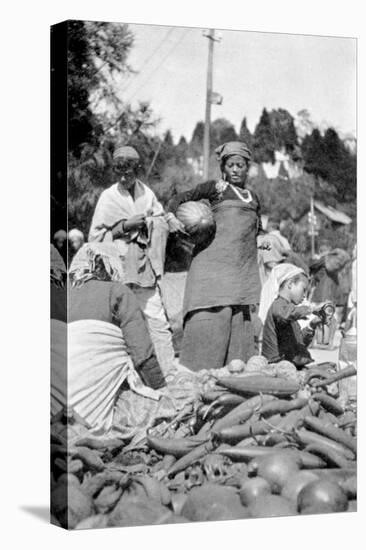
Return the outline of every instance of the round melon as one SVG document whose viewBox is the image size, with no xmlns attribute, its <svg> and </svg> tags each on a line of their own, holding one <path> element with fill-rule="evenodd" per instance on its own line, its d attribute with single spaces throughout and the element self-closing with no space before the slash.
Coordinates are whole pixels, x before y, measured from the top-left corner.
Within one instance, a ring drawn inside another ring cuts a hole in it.
<svg viewBox="0 0 366 550">
<path fill-rule="evenodd" d="M 259 355 L 253 355 L 247 362 L 245 366 L 245 372 L 249 373 L 250 372 L 263 372 L 267 370 L 268 368 L 268 363 L 267 359 L 263 356 Z"/>
<path fill-rule="evenodd" d="M 346 492 L 336 483 L 328 480 L 316 480 L 308 484 L 299 492 L 297 500 L 297 505 L 299 513 L 306 513 L 307 509 L 321 508 L 319 509 L 329 508 L 329 511 L 336 512 L 346 511 L 348 507 L 348 500 Z"/>
<path fill-rule="evenodd" d="M 295 505 L 293 503 L 282 497 L 277 495 L 264 495 L 260 496 L 252 502 L 248 509 L 249 513 L 252 518 L 261 518 L 270 517 L 289 516 L 296 515 L 297 513 Z"/>
<path fill-rule="evenodd" d="M 286 360 L 283 360 L 279 362 L 274 364 L 273 364 L 275 375 L 278 377 L 284 378 L 288 380 L 293 380 L 297 382 L 299 381 L 299 375 L 297 369 L 294 364 Z"/>
<path fill-rule="evenodd" d="M 213 235 L 216 229 L 216 225 L 211 208 L 204 203 L 199 201 L 189 201 L 181 204 L 176 211 L 176 216 L 180 222 L 181 221 L 184 226 L 185 230 L 196 244 L 202 243 Z"/>
<path fill-rule="evenodd" d="M 308 470 L 306 471 L 301 471 L 292 476 L 289 477 L 282 489 L 281 496 L 293 502 L 297 503 L 298 494 L 307 484 L 318 479 L 317 475 Z"/>
<path fill-rule="evenodd" d="M 248 512 L 246 507 L 242 506 L 241 502 L 236 490 L 232 487 L 228 487 L 211 483 L 206 483 L 199 487 L 195 487 L 190 491 L 182 509 L 181 515 L 194 522 L 239 519 L 243 519 L 248 517 Z"/>
</svg>

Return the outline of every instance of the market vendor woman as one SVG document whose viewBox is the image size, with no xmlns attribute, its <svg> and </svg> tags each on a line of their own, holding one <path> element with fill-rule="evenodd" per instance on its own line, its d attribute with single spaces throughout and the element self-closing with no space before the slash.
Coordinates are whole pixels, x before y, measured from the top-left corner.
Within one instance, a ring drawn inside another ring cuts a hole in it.
<svg viewBox="0 0 366 550">
<path fill-rule="evenodd" d="M 246 360 L 254 354 L 254 338 L 251 320 L 251 306 L 259 303 L 260 283 L 257 256 L 257 235 L 262 232 L 259 201 L 255 193 L 245 188 L 251 153 L 246 144 L 242 142 L 227 142 L 215 150 L 220 164 L 222 178 L 218 181 L 209 181 L 198 185 L 195 189 L 179 194 L 171 200 L 169 207 L 175 213 L 179 205 L 184 202 L 205 199 L 209 201 L 213 211 L 216 224 L 215 237 L 205 246 L 195 246 L 192 262 L 187 277 L 183 308 L 184 333 L 180 358 L 181 364 L 195 371 L 203 369 L 220 368 L 233 359 Z"/>
</svg>

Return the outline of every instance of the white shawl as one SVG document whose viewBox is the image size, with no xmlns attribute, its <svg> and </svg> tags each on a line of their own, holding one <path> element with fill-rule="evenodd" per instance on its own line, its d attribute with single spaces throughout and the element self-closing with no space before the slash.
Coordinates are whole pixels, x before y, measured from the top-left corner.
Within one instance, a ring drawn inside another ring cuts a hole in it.
<svg viewBox="0 0 366 550">
<path fill-rule="evenodd" d="M 144 214 L 147 216 L 156 216 L 163 215 L 164 211 L 162 206 L 151 189 L 137 179 L 135 186 L 135 200 L 128 191 L 121 188 L 117 182 L 103 192 L 100 196 L 95 209 L 89 233 L 88 241 L 97 241 L 112 240 L 112 235 L 109 229 L 119 222 L 138 214 Z M 127 239 L 122 238 L 117 240 L 123 255 L 127 250 Z"/>
</svg>

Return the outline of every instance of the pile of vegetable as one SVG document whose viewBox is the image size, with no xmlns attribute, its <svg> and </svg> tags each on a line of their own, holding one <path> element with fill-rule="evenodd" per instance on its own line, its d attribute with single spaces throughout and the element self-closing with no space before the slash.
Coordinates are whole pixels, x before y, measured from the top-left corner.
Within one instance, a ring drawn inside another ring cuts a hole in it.
<svg viewBox="0 0 366 550">
<path fill-rule="evenodd" d="M 90 437 L 79 438 L 67 447 L 57 434 L 53 432 L 51 451 L 52 475 L 52 522 L 70 528 L 80 529 L 113 526 L 150 525 L 157 524 L 352 511 L 356 510 L 357 484 L 356 471 L 357 449 L 357 422 L 355 405 L 351 403 L 342 404 L 337 396 L 337 382 L 343 378 L 356 375 L 353 367 L 336 372 L 332 364 L 324 364 L 299 372 L 288 361 L 269 366 L 262 358 L 251 358 L 246 365 L 240 361 L 234 361 L 221 377 L 203 387 L 200 398 L 183 409 L 172 422 L 156 424 L 140 442 L 127 444 L 119 439 L 102 440 Z"/>
</svg>

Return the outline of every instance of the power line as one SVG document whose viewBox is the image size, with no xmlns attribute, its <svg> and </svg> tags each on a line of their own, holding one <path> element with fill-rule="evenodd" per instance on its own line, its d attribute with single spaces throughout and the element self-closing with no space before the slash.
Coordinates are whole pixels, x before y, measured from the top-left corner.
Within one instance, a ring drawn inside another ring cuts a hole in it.
<svg viewBox="0 0 366 550">
<path fill-rule="evenodd" d="M 133 93 L 130 98 L 125 100 L 125 103 L 130 102 L 136 94 L 149 80 L 152 75 L 158 71 L 158 70 L 165 61 L 178 46 L 180 44 L 191 29 L 186 29 L 183 34 L 180 38 L 172 47 L 162 59 L 156 67 L 150 72 L 145 80 L 141 84 Z M 108 132 L 110 130 L 118 124 L 120 120 L 121 116 L 119 116 L 116 121 L 109 126 L 106 131 Z"/>
<path fill-rule="evenodd" d="M 148 74 L 147 78 L 143 81 L 126 101 L 131 101 L 136 94 L 149 80 L 152 75 L 157 72 L 162 65 L 166 60 L 173 52 L 183 40 L 190 30 L 191 29 L 187 29 L 180 38 L 172 47 L 162 59 L 158 65 Z"/>
<path fill-rule="evenodd" d="M 152 53 L 143 61 L 140 67 L 137 71 L 139 73 L 135 75 L 135 79 L 136 78 L 138 78 L 141 74 L 141 72 L 147 64 L 154 56 L 173 31 L 175 30 L 175 27 L 171 28 L 170 28 L 154 49 Z M 127 82 L 127 84 L 120 90 L 120 94 L 126 91 L 136 80 L 134 79 Z M 130 78 L 133 77 L 134 75 L 130 75 Z"/>
</svg>

